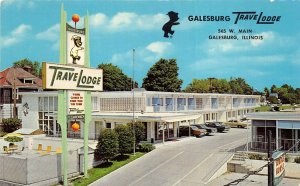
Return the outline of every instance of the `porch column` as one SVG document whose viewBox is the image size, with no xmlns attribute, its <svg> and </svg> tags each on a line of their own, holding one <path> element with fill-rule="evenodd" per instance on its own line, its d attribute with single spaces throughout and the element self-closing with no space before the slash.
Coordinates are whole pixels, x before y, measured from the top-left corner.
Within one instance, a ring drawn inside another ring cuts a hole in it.
<svg viewBox="0 0 300 186">
<path fill-rule="evenodd" d="M 177 124 L 177 137 L 181 137 L 179 135 L 179 129 L 180 131 L 179 126 L 179 122 L 181 121 L 178 121 Z"/>
<path fill-rule="evenodd" d="M 163 144 L 164 142 L 164 137 L 165 139 L 164 132 L 164 122 L 162 123 L 163 125 L 162 130 L 163 140 Z"/>
<path fill-rule="evenodd" d="M 189 122 L 189 138 L 191 136 L 190 123 L 190 119 Z"/>
<path fill-rule="evenodd" d="M 278 126 L 278 120 L 276 120 L 276 141 L 275 139 L 276 145 L 276 149 L 280 148 L 279 147 L 278 143 L 279 139 L 278 138 L 279 136 L 278 131 L 279 133 Z"/>
<path fill-rule="evenodd" d="M 299 139 L 298 138 L 298 134 L 299 130 L 297 129 L 295 129 L 295 145 L 297 143 Z M 295 148 L 296 152 L 297 153 L 299 149 L 298 148 L 299 144 L 298 144 L 295 146 L 296 150 Z"/>
</svg>

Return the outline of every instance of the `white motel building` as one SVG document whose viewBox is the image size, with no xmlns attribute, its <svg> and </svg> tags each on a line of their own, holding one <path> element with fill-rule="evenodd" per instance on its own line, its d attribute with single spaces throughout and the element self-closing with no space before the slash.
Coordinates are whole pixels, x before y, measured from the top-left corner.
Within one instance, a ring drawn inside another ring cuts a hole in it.
<svg viewBox="0 0 300 186">
<path fill-rule="evenodd" d="M 248 113 L 254 112 L 254 108 L 260 105 L 260 96 L 254 95 L 215 94 L 164 92 L 146 91 L 143 89 L 135 89 L 134 94 L 134 108 L 133 105 L 133 91 L 97 92 L 92 92 L 92 118 L 89 129 L 89 139 L 97 139 L 101 128 L 113 128 L 117 125 L 132 122 L 133 120 L 144 123 L 147 141 L 165 140 L 171 138 L 177 138 L 180 126 L 198 123 L 203 123 L 207 121 L 227 121 L 233 119 L 238 119 L 244 117 Z M 48 136 L 60 136 L 60 127 L 57 122 L 58 98 L 56 91 L 44 91 L 46 92 L 22 93 L 22 105 L 28 104 L 27 115 L 23 114 L 21 118 L 22 120 L 23 128 L 38 129 L 42 129 Z M 70 126 L 75 121 L 81 125 L 79 129 L 83 129 L 83 120 L 79 118 L 70 118 L 68 121 L 68 137 L 73 138 L 83 138 L 83 131 L 73 132 Z M 135 109 L 134 115 L 133 108 Z"/>
</svg>

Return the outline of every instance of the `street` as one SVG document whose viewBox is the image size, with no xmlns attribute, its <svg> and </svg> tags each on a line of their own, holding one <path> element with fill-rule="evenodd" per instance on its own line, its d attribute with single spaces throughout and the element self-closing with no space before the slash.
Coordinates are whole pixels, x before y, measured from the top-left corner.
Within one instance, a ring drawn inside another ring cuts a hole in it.
<svg viewBox="0 0 300 186">
<path fill-rule="evenodd" d="M 133 162 L 115 171 L 90 185 L 92 186 L 107 185 L 111 186 L 128 185 L 134 186 L 143 185 L 143 186 L 164 185 L 173 186 L 178 185 L 209 185 L 210 179 L 214 174 L 226 161 L 233 153 L 228 151 L 234 148 L 245 144 L 247 139 L 247 129 L 242 129 L 232 128 L 229 132 L 223 133 L 215 133 L 211 136 L 205 136 L 201 138 L 189 138 L 184 140 L 173 142 L 168 142 Z"/>
</svg>

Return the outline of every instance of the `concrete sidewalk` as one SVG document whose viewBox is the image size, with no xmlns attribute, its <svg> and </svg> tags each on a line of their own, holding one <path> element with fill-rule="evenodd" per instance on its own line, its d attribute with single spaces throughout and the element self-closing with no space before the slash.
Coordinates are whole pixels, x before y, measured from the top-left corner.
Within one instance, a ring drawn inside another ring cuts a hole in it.
<svg viewBox="0 0 300 186">
<path fill-rule="evenodd" d="M 296 163 L 285 162 L 285 177 L 288 178 L 300 179 L 300 164 Z M 246 162 L 247 164 L 252 166 L 255 169 L 257 169 L 261 167 L 266 164 L 267 164 L 267 161 L 259 160 L 253 160 L 247 159 Z M 268 171 L 266 166 L 262 171 L 257 174 L 262 175 L 267 175 Z M 299 181 L 300 183 L 300 180 Z"/>
</svg>

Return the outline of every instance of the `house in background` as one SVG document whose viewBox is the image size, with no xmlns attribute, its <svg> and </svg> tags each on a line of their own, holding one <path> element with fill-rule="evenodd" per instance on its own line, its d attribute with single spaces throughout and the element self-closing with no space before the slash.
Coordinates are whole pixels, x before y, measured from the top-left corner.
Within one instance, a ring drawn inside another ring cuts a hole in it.
<svg viewBox="0 0 300 186">
<path fill-rule="evenodd" d="M 6 69 L 0 73 L 0 121 L 1 123 L 3 118 L 9 118 L 13 117 L 14 99 L 14 86 L 16 90 L 16 114 L 18 118 L 21 118 L 21 114 L 27 114 L 28 104 L 24 103 L 22 105 L 22 96 L 19 95 L 20 92 L 37 92 L 42 90 L 42 80 L 35 76 L 30 73 L 30 67 L 24 69 L 15 67 L 11 67 Z"/>
</svg>

